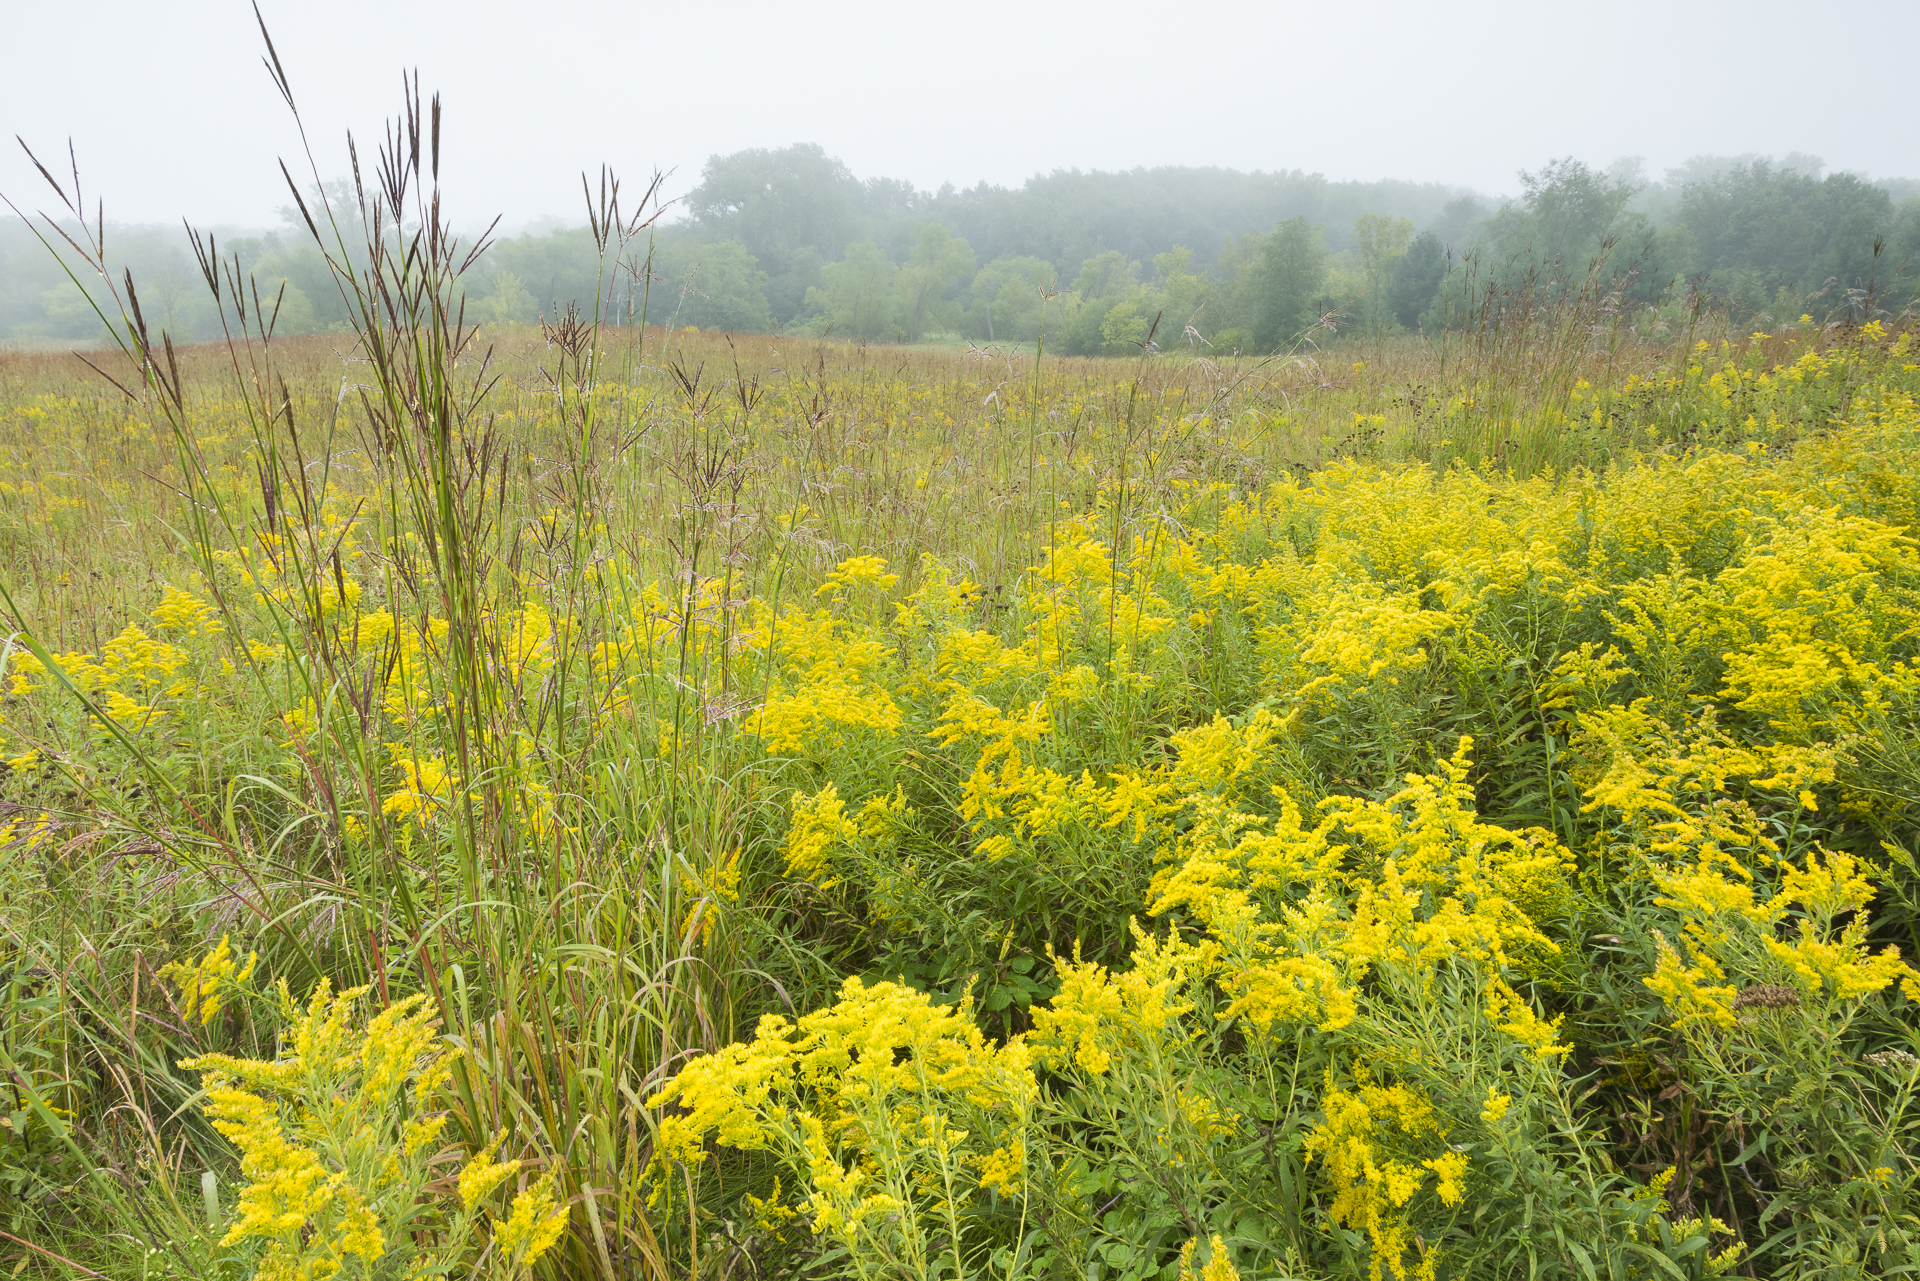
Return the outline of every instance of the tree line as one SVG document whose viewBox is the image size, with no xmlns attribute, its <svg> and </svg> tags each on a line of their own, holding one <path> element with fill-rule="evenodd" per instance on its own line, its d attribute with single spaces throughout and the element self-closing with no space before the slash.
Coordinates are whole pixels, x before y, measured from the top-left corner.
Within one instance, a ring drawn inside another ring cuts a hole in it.
<svg viewBox="0 0 1920 1281">
<path fill-rule="evenodd" d="M 1581 281 L 1597 270 L 1628 296 L 1648 302 L 1682 286 L 1747 316 L 1785 319 L 1870 305 L 1898 311 L 1920 293 L 1920 183 L 1829 173 L 1812 157 L 1699 157 L 1653 181 L 1634 160 L 1599 169 L 1569 158 L 1520 174 L 1520 196 L 1497 204 L 1441 184 L 1332 182 L 1316 174 L 1181 168 L 1039 175 L 1020 187 L 923 190 L 894 179 L 860 179 L 814 144 L 712 157 L 678 210 L 620 271 L 606 272 L 584 227 L 500 239 L 468 281 L 468 314 L 493 323 L 528 323 L 572 304 L 617 318 L 732 331 L 822 333 L 864 341 L 1046 342 L 1050 351 L 1123 355 L 1145 344 L 1259 352 L 1280 349 L 1329 311 L 1366 333 L 1435 330 L 1462 306 L 1471 281 Z M 60 270 L 17 220 L 0 221 L 0 334 L 16 340 L 84 340 L 99 324 Z M 306 332 L 342 326 L 345 313 L 320 254 L 295 227 L 222 240 L 279 306 L 281 331 Z M 216 322 L 185 239 L 154 228 L 121 228 L 110 238 L 140 285 L 147 317 L 187 337 L 211 337 Z"/>
</svg>

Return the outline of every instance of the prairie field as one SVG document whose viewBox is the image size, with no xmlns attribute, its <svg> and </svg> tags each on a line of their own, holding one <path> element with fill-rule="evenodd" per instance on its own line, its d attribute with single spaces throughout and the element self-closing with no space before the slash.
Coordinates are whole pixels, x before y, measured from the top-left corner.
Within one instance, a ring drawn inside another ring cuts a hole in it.
<svg viewBox="0 0 1920 1281">
<path fill-rule="evenodd" d="M 17 1277 L 1045 1278 L 1055 1281 L 1526 1277 L 1888 1277 L 1920 1268 L 1920 681 L 1920 357 L 1902 326 L 1786 324 L 1749 334 L 1685 307 L 1607 312 L 1581 291 L 1486 312 L 1460 332 L 1362 342 L 1320 326 L 1264 361 L 1185 349 L 1098 360 L 992 344 L 957 350 L 554 322 L 472 331 L 444 302 L 459 259 L 427 230 L 416 256 L 370 241 L 353 332 L 268 339 L 243 299 L 230 341 L 175 349 L 130 321 L 123 354 L 0 353 L 0 1101 L 0 1261 Z"/>
</svg>

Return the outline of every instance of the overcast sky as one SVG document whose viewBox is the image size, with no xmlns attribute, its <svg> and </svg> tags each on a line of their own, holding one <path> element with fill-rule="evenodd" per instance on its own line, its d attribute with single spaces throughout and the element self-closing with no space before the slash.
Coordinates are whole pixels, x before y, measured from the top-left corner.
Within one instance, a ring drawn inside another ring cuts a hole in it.
<svg viewBox="0 0 1920 1281">
<path fill-rule="evenodd" d="M 1598 165 L 1642 154 L 1652 175 L 1697 153 L 1804 152 L 1873 177 L 1920 176 L 1920 139 L 1905 62 L 1920 40 L 1920 4 L 1672 0 L 1599 4 L 1373 0 L 1367 3 L 1027 3 L 972 6 L 899 3 L 648 3 L 371 0 L 261 1 L 327 177 L 346 171 L 344 132 L 371 137 L 397 108 L 400 69 L 415 67 L 446 104 L 444 183 L 454 220 L 580 218 L 579 172 L 609 162 L 632 186 L 657 166 L 684 192 L 711 154 L 816 141 L 862 176 L 1017 185 L 1036 172 L 1174 164 L 1317 171 L 1336 179 L 1409 178 L 1511 193 L 1516 171 L 1568 154 Z M 75 141 L 87 192 L 119 220 L 270 226 L 287 198 L 274 161 L 297 158 L 297 137 L 260 64 L 261 41 L 249 7 L 235 0 L 91 0 L 83 6 L 0 0 L 0 136 L 18 134 L 49 159 Z M 39 179 L 12 146 L 0 164 L 0 191 L 28 208 L 44 203 Z"/>
</svg>

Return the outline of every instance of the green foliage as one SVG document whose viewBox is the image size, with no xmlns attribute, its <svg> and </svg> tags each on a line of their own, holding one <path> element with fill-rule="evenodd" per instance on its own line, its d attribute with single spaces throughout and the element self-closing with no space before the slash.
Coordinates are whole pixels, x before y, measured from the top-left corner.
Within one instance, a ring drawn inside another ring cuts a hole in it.
<svg viewBox="0 0 1920 1281">
<path fill-rule="evenodd" d="M 1874 246 L 1893 226 L 1893 209 L 1887 193 L 1851 174 L 1833 174 L 1822 180 L 1792 168 L 1776 169 L 1764 160 L 1734 166 L 1723 174 L 1685 185 L 1679 219 L 1692 238 L 1695 269 L 1707 273 L 1716 290 L 1755 310 L 1767 310 L 1782 287 L 1819 298 L 1804 304 L 1822 316 L 1838 311 L 1853 319 L 1846 295 L 1874 281 L 1882 295 L 1895 291 L 1898 274 L 1916 275 L 1920 264 L 1906 264 L 1889 255 L 1876 262 Z"/>
<path fill-rule="evenodd" d="M 706 243 L 680 239 L 659 254 L 655 274 L 658 278 L 648 304 L 651 318 L 663 324 L 740 332 L 768 332 L 775 326 L 765 292 L 767 277 L 748 250 L 735 240 Z"/>
<path fill-rule="evenodd" d="M 972 280 L 966 314 L 968 336 L 993 341 L 1033 342 L 1038 335 L 1045 296 L 1056 288 L 1056 272 L 1051 264 L 1037 257 L 998 258 L 982 267 Z"/>
<path fill-rule="evenodd" d="M 1447 270 L 1446 252 L 1439 236 L 1426 231 L 1411 241 L 1406 252 L 1396 263 L 1386 293 L 1387 303 L 1396 321 L 1410 329 L 1416 327 L 1421 317 L 1438 295 Z"/>
<path fill-rule="evenodd" d="M 1524 196 L 1521 205 L 1504 207 L 1490 222 L 1489 235 L 1497 253 L 1541 263 L 1577 264 L 1581 268 L 1602 251 L 1603 242 L 1618 232 L 1634 189 L 1623 181 L 1569 157 L 1551 161 L 1540 170 L 1520 173 Z"/>
<path fill-rule="evenodd" d="M 775 322 L 784 324 L 794 319 L 821 266 L 822 257 L 861 239 L 860 186 L 842 162 L 831 158 L 816 144 L 799 144 L 780 150 L 756 149 L 710 158 L 684 204 L 695 225 L 743 245 L 769 277 L 768 293 Z"/>
<path fill-rule="evenodd" d="M 899 271 L 874 242 L 865 241 L 849 246 L 843 260 L 821 268 L 821 285 L 807 291 L 807 304 L 821 315 L 829 331 L 865 341 L 898 336 L 898 301 L 894 288 Z"/>
<path fill-rule="evenodd" d="M 949 289 L 974 277 L 974 254 L 965 241 L 956 239 L 940 224 L 922 224 L 917 230 L 915 244 L 896 280 L 903 336 L 915 341 L 933 328 L 951 328 L 957 317 L 957 308 L 948 304 Z"/>
<path fill-rule="evenodd" d="M 485 312 L 494 324 L 502 326 L 533 323 L 539 316 L 534 299 L 519 276 L 510 271 L 502 271 L 494 279 L 492 293 L 484 301 Z"/>
<path fill-rule="evenodd" d="M 1366 284 L 1365 309 L 1375 327 L 1388 323 L 1391 304 L 1388 292 L 1389 282 L 1394 279 L 1398 265 L 1407 254 L 1416 229 L 1411 220 L 1366 213 L 1356 220 L 1354 231 L 1355 248 Z"/>
<path fill-rule="evenodd" d="M 589 233 L 583 228 L 572 228 L 544 234 L 530 234 L 501 240 L 490 247 L 486 257 L 489 277 L 462 284 L 484 305 L 510 278 L 530 295 L 534 316 L 558 316 L 572 303 L 589 315 L 611 311 L 609 292 L 616 281 L 603 275 L 601 258 Z M 326 265 L 315 245 L 308 243 L 296 247 L 300 259 L 325 279 Z M 526 313 L 521 299 L 515 297 L 508 299 L 508 312 L 516 322 Z M 335 323 L 343 327 L 349 323 L 337 286 L 329 285 L 337 305 L 342 306 Z M 624 316 L 629 298 L 623 294 L 619 312 Z M 639 299 L 629 299 L 637 312 Z"/>
<path fill-rule="evenodd" d="M 1257 350 L 1271 351 L 1289 348 L 1316 320 L 1320 311 L 1321 289 L 1327 273 L 1327 253 L 1321 231 L 1301 217 L 1282 222 L 1265 241 L 1249 274 L 1254 310 L 1252 330 Z"/>
<path fill-rule="evenodd" d="M 1403 288 L 1395 285 L 1415 232 L 1429 232 L 1458 259 L 1471 251 L 1504 288 L 1550 276 L 1572 285 L 1597 264 L 1635 303 L 1653 305 L 1691 279 L 1718 305 L 1779 324 L 1803 314 L 1854 321 L 1901 311 L 1920 291 L 1920 203 L 1896 209 L 1889 184 L 1842 173 L 1821 178 L 1818 160 L 1698 157 L 1654 183 L 1636 161 L 1598 170 L 1567 157 L 1522 174 L 1523 198 L 1492 213 L 1472 197 L 1406 183 L 1338 184 L 1296 173 L 1242 175 L 1201 169 L 1046 174 L 1020 188 L 924 191 L 886 177 L 862 181 L 815 145 L 712 156 L 685 204 L 686 220 L 657 228 L 656 323 L 674 315 L 700 328 L 771 332 L 788 326 L 917 341 L 940 332 L 1027 344 L 1038 339 L 1038 292 L 1051 280 L 1086 277 L 1052 308 L 1057 353 L 1119 354 L 1137 339 L 1125 318 L 1106 336 L 1106 310 L 1131 295 L 1137 315 L 1164 314 L 1163 345 L 1271 351 L 1279 339 L 1258 322 L 1263 288 L 1253 267 L 1270 235 L 1247 228 L 1300 218 L 1320 227 L 1329 269 L 1310 307 L 1290 310 L 1291 321 L 1330 310 L 1374 333 L 1391 324 L 1433 331 L 1449 310 L 1432 304 L 1432 257 L 1425 249 Z M 605 275 L 591 236 L 563 228 L 501 240 L 464 286 L 478 315 L 511 325 L 566 309 L 636 321 L 648 284 L 631 264 Z M 97 337 L 98 319 L 42 254 L 15 219 L 0 219 L 0 333 L 28 341 Z M 340 330 L 350 318 L 322 253 L 306 238 L 303 217 L 288 207 L 281 230 L 223 241 L 250 273 L 290 284 L 279 333 Z M 150 228 L 115 228 L 115 265 L 133 265 L 144 281 L 142 305 L 175 333 L 217 337 L 218 314 L 187 248 L 171 234 Z M 895 267 L 893 317 L 882 323 L 874 306 L 827 316 L 823 275 L 849 244 L 872 242 Z M 703 245 L 739 244 L 752 265 L 729 256 L 710 269 L 717 290 L 684 288 Z M 308 203 L 346 212 L 354 206 L 347 182 L 313 184 Z M 1007 264 L 975 285 L 968 278 L 978 264 Z M 1027 283 L 1003 298 L 1009 271 Z M 500 284 L 516 285 L 494 306 Z"/>
<path fill-rule="evenodd" d="M 1082 301 L 1092 303 L 1124 297 L 1138 287 L 1139 264 L 1130 261 L 1122 252 L 1110 250 L 1096 257 L 1086 259 L 1072 283 L 1072 288 Z"/>
<path fill-rule="evenodd" d="M 1117 356 L 1129 354 L 1142 348 L 1147 341 L 1153 319 L 1144 314 L 1139 304 L 1132 299 L 1123 299 L 1109 308 L 1101 318 L 1099 329 L 1100 341 L 1099 350 L 1104 354 Z"/>
</svg>

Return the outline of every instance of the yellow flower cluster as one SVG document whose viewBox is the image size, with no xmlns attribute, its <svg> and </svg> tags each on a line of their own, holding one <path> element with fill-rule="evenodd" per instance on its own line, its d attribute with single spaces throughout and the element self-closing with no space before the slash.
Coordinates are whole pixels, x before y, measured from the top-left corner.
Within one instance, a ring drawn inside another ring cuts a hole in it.
<svg viewBox="0 0 1920 1281">
<path fill-rule="evenodd" d="M 968 1006 L 937 1006 L 925 994 L 888 981 L 869 985 L 856 978 L 845 981 L 837 1004 L 791 1022 L 776 1015 L 763 1018 L 753 1039 L 690 1062 L 647 1106 L 678 1109 L 659 1122 L 651 1194 L 656 1201 L 672 1189 L 670 1161 L 700 1163 L 709 1140 L 732 1148 L 773 1151 L 811 1191 L 802 1204 L 816 1232 L 833 1233 L 854 1247 L 864 1235 L 881 1232 L 910 1244 L 924 1238 L 916 1229 L 927 1220 L 963 1218 L 973 1197 L 1017 1194 L 1023 1184 L 1028 1124 L 1038 1088 L 1028 1050 L 1019 1040 L 997 1048 L 986 1042 Z"/>
<path fill-rule="evenodd" d="M 1428 1189 L 1446 1207 L 1460 1204 L 1469 1161 L 1461 1152 L 1444 1149 L 1446 1134 L 1429 1103 L 1403 1085 L 1384 1086 L 1374 1083 L 1363 1068 L 1356 1071 L 1353 1090 L 1343 1089 L 1330 1079 L 1321 1105 L 1326 1119 L 1307 1136 L 1307 1151 L 1324 1164 L 1334 1193 L 1329 1213 L 1337 1223 L 1365 1231 L 1370 1242 L 1373 1273 L 1379 1277 L 1413 1277 L 1433 1281 L 1440 1251 L 1421 1245 L 1410 1268 L 1404 1260 L 1416 1247 L 1416 1235 L 1405 1209 L 1415 1196 Z M 1442 1148 L 1438 1155 L 1422 1160 L 1407 1160 L 1387 1153 L 1410 1144 Z"/>
<path fill-rule="evenodd" d="M 190 1019 L 198 1013 L 201 1024 L 210 1024 L 226 1000 L 226 991 L 246 989 L 258 959 L 258 953 L 249 953 L 245 963 L 237 968 L 230 949 L 230 936 L 224 934 L 216 948 L 194 964 L 178 960 L 160 969 L 161 976 L 171 978 L 181 992 L 181 1014 Z"/>
<path fill-rule="evenodd" d="M 500 1275 L 523 1277 L 563 1236 L 570 1216 L 549 1173 L 514 1195 L 504 1219 L 480 1214 L 496 1189 L 523 1167 L 521 1160 L 494 1162 L 494 1146 L 473 1154 L 456 1179 L 457 1199 L 449 1204 L 434 1190 L 449 1114 L 438 1106 L 458 1056 L 445 1045 L 424 996 L 407 997 L 365 1018 L 359 1013 L 366 987 L 335 993 L 323 978 L 304 1008 L 297 1007 L 283 982 L 277 992 L 289 1024 L 281 1056 L 269 1062 L 211 1053 L 181 1064 L 202 1073 L 207 1117 L 238 1148 L 243 1185 L 222 1246 L 259 1242 L 255 1276 L 285 1281 L 320 1281 L 347 1272 L 371 1273 L 375 1261 L 391 1260 L 404 1275 L 432 1275 L 470 1263 L 492 1238 Z M 226 939 L 198 964 L 169 967 L 189 1010 L 217 1008 L 221 993 L 245 982 L 254 962 L 236 972 Z"/>
<path fill-rule="evenodd" d="M 1204 926 L 1219 948 L 1219 981 L 1234 1000 L 1227 1012 L 1264 1028 L 1304 1021 L 1329 1031 L 1345 1027 L 1358 1017 L 1368 980 L 1413 996 L 1430 989 L 1438 969 L 1465 963 L 1481 974 L 1488 1015 L 1499 1029 L 1542 1058 L 1561 1053 L 1554 1024 L 1540 1018 L 1504 976 L 1558 950 L 1538 924 L 1564 908 L 1570 897 L 1571 854 L 1543 830 L 1515 833 L 1481 822 L 1475 814 L 1465 739 L 1441 775 L 1408 777 L 1406 787 L 1383 802 L 1338 798 L 1325 803 L 1326 817 L 1309 828 L 1299 807 L 1282 790 L 1279 811 L 1268 823 L 1202 803 L 1199 820 L 1182 839 L 1184 859 L 1155 879 L 1154 913 L 1182 911 Z"/>
</svg>

